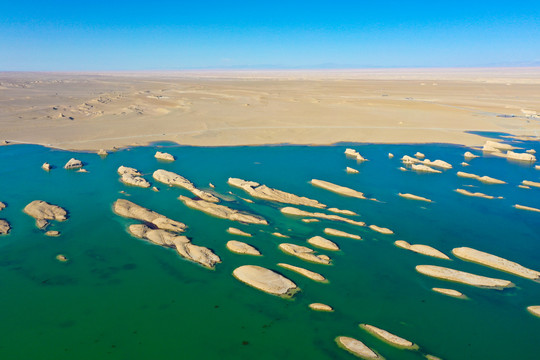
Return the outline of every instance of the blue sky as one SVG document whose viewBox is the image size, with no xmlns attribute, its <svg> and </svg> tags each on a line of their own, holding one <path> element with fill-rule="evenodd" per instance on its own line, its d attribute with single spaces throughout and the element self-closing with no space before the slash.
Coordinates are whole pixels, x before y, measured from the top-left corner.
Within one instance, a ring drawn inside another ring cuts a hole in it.
<svg viewBox="0 0 540 360">
<path fill-rule="evenodd" d="M 427 67 L 540 65 L 540 1 L 392 1 L 256 1 L 100 1 L 14 1 L 0 0 L 0 70 L 48 71 L 161 70 L 204 68 L 236 68 L 403 67 Z"/>
</svg>

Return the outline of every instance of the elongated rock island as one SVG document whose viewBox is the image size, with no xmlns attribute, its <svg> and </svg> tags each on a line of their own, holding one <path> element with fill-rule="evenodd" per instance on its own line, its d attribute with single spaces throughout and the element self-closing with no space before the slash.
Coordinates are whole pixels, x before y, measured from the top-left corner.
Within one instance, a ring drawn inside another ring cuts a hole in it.
<svg viewBox="0 0 540 360">
<path fill-rule="evenodd" d="M 315 212 L 316 213 L 306 211 L 292 207 L 287 207 L 280 209 L 283 214 L 294 216 L 307 217 L 320 218 L 334 221 L 338 221 L 347 223 L 358 226 L 365 226 L 364 222 L 352 220 L 338 215 Z"/>
<path fill-rule="evenodd" d="M 356 356 L 366 360 L 373 359 L 384 359 L 379 355 L 359 340 L 350 337 L 342 336 L 338 336 L 335 340 L 338 346 L 346 350 Z"/>
<path fill-rule="evenodd" d="M 185 230 L 187 226 L 183 223 L 170 219 L 165 216 L 151 210 L 145 208 L 125 199 L 118 199 L 113 205 L 113 211 L 117 214 L 124 217 L 135 219 L 154 224 L 157 228 L 174 232 L 181 232 Z"/>
<path fill-rule="evenodd" d="M 325 255 L 316 255 L 314 250 L 307 247 L 294 244 L 287 243 L 283 243 L 279 245 L 279 249 L 288 254 L 299 258 L 306 261 L 320 264 L 329 265 L 331 261 L 329 257 Z"/>
<path fill-rule="evenodd" d="M 460 247 L 452 250 L 452 253 L 457 257 L 463 260 L 470 261 L 476 263 L 509 273 L 529 279 L 538 281 L 540 278 L 540 272 L 526 268 L 519 264 L 491 254 L 467 247 Z"/>
<path fill-rule="evenodd" d="M 268 222 L 264 218 L 254 215 L 236 210 L 228 207 L 203 200 L 194 200 L 188 197 L 184 196 L 180 196 L 178 199 L 182 201 L 185 205 L 193 209 L 201 211 L 213 216 L 234 221 L 257 224 L 268 225 Z"/>
<path fill-rule="evenodd" d="M 427 245 L 417 244 L 412 245 L 407 242 L 403 240 L 397 240 L 394 244 L 398 247 L 428 256 L 430 256 L 442 259 L 451 260 L 448 256 L 436 249 L 432 247 Z"/>
<path fill-rule="evenodd" d="M 418 345 L 417 345 L 410 341 L 393 334 L 385 330 L 379 328 L 372 325 L 366 324 L 360 324 L 359 326 L 363 329 L 375 336 L 391 345 L 401 348 L 412 349 L 418 349 Z"/>
<path fill-rule="evenodd" d="M 419 273 L 436 278 L 460 283 L 478 287 L 491 288 L 500 290 L 506 288 L 512 287 L 515 285 L 511 282 L 506 280 L 486 277 L 469 273 L 443 267 L 430 265 L 419 265 L 415 267 Z"/>
<path fill-rule="evenodd" d="M 36 220 L 36 225 L 39 229 L 43 229 L 47 227 L 49 220 L 63 221 L 67 219 L 67 211 L 61 207 L 56 205 L 53 205 L 41 200 L 34 200 L 25 207 L 23 211 L 32 217 Z"/>
<path fill-rule="evenodd" d="M 228 184 L 241 189 L 245 191 L 254 198 L 270 201 L 290 204 L 295 205 L 301 205 L 319 208 L 324 208 L 327 206 L 320 203 L 316 200 L 311 199 L 268 187 L 268 186 L 260 184 L 256 182 L 243 180 L 238 178 L 228 178 Z"/>
<path fill-rule="evenodd" d="M 341 248 L 335 243 L 331 241 L 320 236 L 315 236 L 307 240 L 308 243 L 312 245 L 326 250 L 337 251 Z"/>
<path fill-rule="evenodd" d="M 325 234 L 341 237 L 351 238 L 354 239 L 358 240 L 362 240 L 361 236 L 355 234 L 351 234 L 340 230 L 329 228 L 325 228 L 324 231 Z"/>
<path fill-rule="evenodd" d="M 191 192 L 196 196 L 206 201 L 211 202 L 219 202 L 219 199 L 213 195 L 197 188 L 190 181 L 183 177 L 173 172 L 168 171 L 161 169 L 157 169 L 153 174 L 153 178 L 158 181 L 171 186 L 177 186 L 185 189 Z"/>
<path fill-rule="evenodd" d="M 352 197 L 362 199 L 366 199 L 363 193 L 343 186 L 338 185 L 325 181 L 316 179 L 312 179 L 311 182 L 312 185 L 344 196 Z"/>
<path fill-rule="evenodd" d="M 300 291 L 296 284 L 287 278 L 273 271 L 263 267 L 254 265 L 246 265 L 236 268 L 233 272 L 233 276 L 240 281 L 255 288 L 270 294 L 276 295 L 282 297 L 292 297 L 296 292 Z"/>
<path fill-rule="evenodd" d="M 261 253 L 254 247 L 246 243 L 234 240 L 232 240 L 227 242 L 226 247 L 232 252 L 239 254 L 251 255 L 256 256 L 261 256 Z"/>
<path fill-rule="evenodd" d="M 286 269 L 293 271 L 302 275 L 312 280 L 320 282 L 327 282 L 326 278 L 322 275 L 318 273 L 311 271 L 301 267 L 299 267 L 284 263 L 278 263 L 277 265 Z"/>
<path fill-rule="evenodd" d="M 406 199 L 420 201 L 431 202 L 433 201 L 427 198 L 411 194 L 407 193 L 399 193 L 398 195 Z"/>
</svg>

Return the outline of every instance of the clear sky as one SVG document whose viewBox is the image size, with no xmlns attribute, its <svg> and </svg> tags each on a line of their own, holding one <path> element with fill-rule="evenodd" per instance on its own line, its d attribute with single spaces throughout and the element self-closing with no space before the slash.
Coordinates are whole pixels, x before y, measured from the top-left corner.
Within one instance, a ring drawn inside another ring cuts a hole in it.
<svg viewBox="0 0 540 360">
<path fill-rule="evenodd" d="M 301 68 L 503 66 L 540 65 L 540 1 L 476 1 L 472 0 L 388 1 L 339 0 L 327 1 L 264 1 L 260 0 L 240 1 L 181 1 L 138 0 L 48 1 L 0 0 L 0 70 L 74 71 L 115 70 L 166 70 L 202 68 Z"/>
</svg>

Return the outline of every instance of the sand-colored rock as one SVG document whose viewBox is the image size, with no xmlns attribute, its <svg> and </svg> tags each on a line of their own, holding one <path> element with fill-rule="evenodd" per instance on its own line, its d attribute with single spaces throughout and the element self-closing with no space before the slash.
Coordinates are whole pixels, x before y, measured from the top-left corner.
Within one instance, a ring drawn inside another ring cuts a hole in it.
<svg viewBox="0 0 540 360">
<path fill-rule="evenodd" d="M 540 182 L 535 182 L 527 180 L 523 180 L 522 183 L 523 185 L 531 187 L 531 186 L 534 187 L 540 188 Z"/>
<path fill-rule="evenodd" d="M 178 235 L 168 231 L 160 229 L 153 229 L 143 224 L 134 224 L 129 226 L 129 232 L 136 237 L 148 240 L 154 244 L 166 247 L 171 247 L 176 249 L 180 256 L 188 260 L 199 264 L 208 268 L 213 269 L 217 263 L 221 263 L 221 259 L 213 252 L 208 248 L 192 244 L 187 237 Z"/>
<path fill-rule="evenodd" d="M 414 155 L 415 157 L 419 159 L 423 159 L 425 158 L 425 154 L 424 154 L 420 152 L 416 152 Z"/>
<path fill-rule="evenodd" d="M 452 165 L 444 161 L 440 160 L 436 160 L 432 161 L 428 159 L 420 160 L 416 158 L 406 155 L 404 156 L 403 156 L 401 160 L 403 164 L 411 166 L 415 164 L 419 165 L 423 165 L 429 167 L 436 167 L 446 169 L 451 169 Z M 418 169 L 422 169 L 422 167 L 417 167 Z M 433 171 L 425 170 L 427 172 L 431 172 Z M 419 171 L 421 170 L 416 170 Z"/>
<path fill-rule="evenodd" d="M 152 191 L 157 192 L 159 192 L 159 189 L 157 187 L 153 186 L 152 189 Z"/>
<path fill-rule="evenodd" d="M 0 235 L 3 235 L 8 234 L 11 228 L 9 223 L 7 220 L 1 219 L 0 220 Z"/>
<path fill-rule="evenodd" d="M 536 157 L 532 154 L 528 153 L 518 153 L 513 151 L 509 151 L 506 153 L 506 157 L 511 160 L 513 160 L 525 162 L 534 162 L 536 161 Z"/>
<path fill-rule="evenodd" d="M 366 324 L 360 324 L 359 326 L 371 334 L 389 344 L 400 348 L 413 349 L 418 349 L 417 345 L 410 341 L 402 338 L 387 331 L 379 328 L 372 325 Z"/>
<path fill-rule="evenodd" d="M 97 152 L 98 155 L 101 156 L 107 156 L 108 154 L 108 152 L 107 151 L 103 149 L 99 149 Z"/>
<path fill-rule="evenodd" d="M 487 184 L 506 184 L 506 182 L 487 176 L 481 176 L 474 174 L 467 173 L 459 171 L 457 174 L 458 177 L 468 178 L 477 180 Z"/>
<path fill-rule="evenodd" d="M 467 166 L 469 166 L 471 165 L 465 162 L 463 162 L 462 161 L 461 166 L 465 166 L 463 167 Z"/>
<path fill-rule="evenodd" d="M 423 201 L 427 202 L 431 202 L 433 201 L 427 198 L 411 194 L 407 193 L 399 193 L 398 195 L 401 197 L 411 200 Z"/>
<path fill-rule="evenodd" d="M 215 196 L 207 192 L 201 190 L 197 188 L 187 179 L 173 172 L 168 171 L 161 169 L 157 169 L 153 174 L 153 178 L 158 181 L 162 183 L 166 184 L 170 186 L 177 186 L 185 189 L 191 192 L 196 196 L 203 200 L 210 202 L 219 202 L 219 199 Z"/>
<path fill-rule="evenodd" d="M 359 340 L 350 337 L 342 336 L 338 336 L 335 340 L 338 346 L 346 350 L 356 356 L 360 358 L 368 360 L 371 359 L 383 359 L 383 358 Z"/>
<path fill-rule="evenodd" d="M 467 160 L 473 159 L 479 157 L 479 156 L 472 153 L 468 151 L 464 153 L 464 158 Z"/>
<path fill-rule="evenodd" d="M 529 211 L 536 212 L 540 212 L 540 209 L 532 207 L 516 204 L 512 206 L 517 209 Z"/>
<path fill-rule="evenodd" d="M 338 245 L 331 241 L 320 236 L 314 236 L 307 240 L 308 243 L 312 245 L 326 250 L 337 251 L 340 249 Z"/>
<path fill-rule="evenodd" d="M 180 222 L 170 219 L 165 216 L 151 210 L 145 208 L 125 199 L 118 199 L 113 205 L 113 211 L 117 214 L 124 217 L 140 220 L 153 224 L 160 229 L 175 232 L 183 232 L 187 227 L 186 225 Z"/>
<path fill-rule="evenodd" d="M 252 181 L 247 181 L 236 178 L 228 178 L 228 184 L 241 189 L 245 191 L 253 197 L 264 200 L 296 205 L 301 205 L 319 208 L 324 208 L 327 206 L 320 203 L 316 200 L 311 199 L 268 187 Z"/>
<path fill-rule="evenodd" d="M 538 170 L 540 170 L 540 165 L 535 165 L 535 169 Z"/>
<path fill-rule="evenodd" d="M 408 170 L 404 167 L 399 167 L 399 170 L 405 172 Z"/>
<path fill-rule="evenodd" d="M 121 175 L 120 181 L 128 185 L 146 188 L 150 187 L 151 185 L 148 181 L 143 178 L 139 176 L 136 176 L 132 174 L 128 173 L 125 173 Z"/>
<path fill-rule="evenodd" d="M 271 233 L 271 235 L 282 238 L 290 238 L 289 236 L 282 234 L 278 232 L 275 232 Z"/>
<path fill-rule="evenodd" d="M 424 164 L 432 167 L 436 167 L 444 169 L 451 169 L 452 167 L 452 165 L 442 160 L 438 160 L 430 161 L 429 159 L 425 159 L 423 162 Z"/>
<path fill-rule="evenodd" d="M 51 166 L 48 162 L 45 162 L 44 164 L 43 162 L 42 169 L 46 171 L 50 171 L 52 167 Z"/>
<path fill-rule="evenodd" d="M 136 169 L 131 167 L 127 167 L 122 165 L 117 169 L 117 173 L 120 175 L 129 174 L 136 176 L 141 176 L 142 174 Z"/>
<path fill-rule="evenodd" d="M 319 187 L 332 192 L 345 196 L 357 198 L 362 199 L 366 199 L 363 193 L 349 188 L 338 185 L 322 180 L 312 179 L 311 184 L 317 187 Z"/>
<path fill-rule="evenodd" d="M 394 157 L 394 154 L 390 153 L 388 153 L 388 158 L 391 159 Z"/>
<path fill-rule="evenodd" d="M 348 233 L 340 230 L 329 228 L 325 228 L 323 233 L 334 236 L 350 238 L 358 240 L 362 240 L 360 236 L 358 235 Z"/>
<path fill-rule="evenodd" d="M 329 257 L 325 255 L 316 255 L 314 250 L 307 247 L 294 244 L 287 243 L 283 243 L 279 245 L 279 249 L 288 254 L 299 258 L 306 261 L 321 264 L 328 265 L 332 262 Z"/>
<path fill-rule="evenodd" d="M 64 169 L 76 169 L 81 168 L 83 167 L 83 163 L 81 161 L 74 158 L 72 158 L 64 165 Z"/>
<path fill-rule="evenodd" d="M 5 203 L 1 202 L 0 203 L 0 211 L 2 211 L 5 207 L 6 209 L 7 205 Z"/>
<path fill-rule="evenodd" d="M 304 268 L 295 266 L 288 264 L 282 263 L 278 263 L 277 265 L 286 269 L 293 271 L 302 275 L 312 280 L 320 282 L 327 282 L 326 278 L 322 275 L 318 273 L 308 270 Z"/>
<path fill-rule="evenodd" d="M 67 262 L 68 260 L 68 259 L 65 255 L 61 254 L 59 254 L 55 257 L 56 259 L 57 260 L 61 262 Z"/>
<path fill-rule="evenodd" d="M 359 173 L 359 171 L 355 169 L 350 167 L 346 167 L 346 172 L 350 174 L 355 174 Z"/>
<path fill-rule="evenodd" d="M 438 250 L 432 247 L 427 245 L 417 244 L 412 245 L 405 241 L 401 240 L 398 240 L 393 243 L 398 247 L 428 256 L 436 257 L 437 258 L 449 260 L 450 258 L 446 255 Z"/>
<path fill-rule="evenodd" d="M 535 305 L 537 306 L 528 306 L 527 309 L 530 313 L 536 316 L 540 317 L 540 305 Z"/>
<path fill-rule="evenodd" d="M 46 234 L 44 235 L 52 237 L 56 237 L 60 236 L 60 232 L 58 231 L 51 230 L 44 233 Z"/>
<path fill-rule="evenodd" d="M 502 289 L 515 286 L 512 282 L 505 280 L 481 276 L 448 268 L 430 265 L 417 265 L 416 270 L 420 273 L 432 277 L 473 286 L 497 289 Z"/>
<path fill-rule="evenodd" d="M 259 250 L 258 250 L 254 247 L 246 243 L 234 240 L 232 240 L 227 242 L 226 247 L 232 252 L 239 254 L 251 255 L 256 256 L 261 256 L 261 254 Z"/>
<path fill-rule="evenodd" d="M 465 298 L 465 295 L 457 290 L 444 288 L 432 288 L 433 291 L 449 296 L 459 298 Z"/>
<path fill-rule="evenodd" d="M 453 248 L 452 253 L 460 259 L 476 263 L 519 276 L 534 280 L 540 280 L 540 272 L 526 268 L 519 264 L 497 256 L 491 254 L 467 247 L 462 247 L 458 248 Z"/>
<path fill-rule="evenodd" d="M 480 192 L 471 192 L 467 190 L 463 189 L 456 189 L 455 191 L 458 193 L 466 196 L 483 198 L 488 199 L 493 199 L 496 197 L 488 195 L 487 195 Z M 503 197 L 497 197 L 500 199 Z"/>
<path fill-rule="evenodd" d="M 227 230 L 227 232 L 233 235 L 243 236 L 247 237 L 251 237 L 252 235 L 239 229 L 233 227 L 229 227 Z"/>
<path fill-rule="evenodd" d="M 284 214 L 294 216 L 311 217 L 343 222 L 358 226 L 365 226 L 365 222 L 356 221 L 337 215 L 321 213 L 317 212 L 310 212 L 291 207 L 285 207 L 280 210 Z"/>
<path fill-rule="evenodd" d="M 344 153 L 346 154 L 346 156 L 357 160 L 358 162 L 362 162 L 368 160 L 361 156 L 360 153 L 353 149 L 347 148 Z"/>
<path fill-rule="evenodd" d="M 528 149 L 527 151 L 526 149 L 526 153 L 532 154 L 536 154 L 536 150 L 532 149 Z"/>
<path fill-rule="evenodd" d="M 422 164 L 413 164 L 411 167 L 411 169 L 417 172 L 434 173 L 441 173 L 441 171 L 434 169 L 426 165 Z"/>
<path fill-rule="evenodd" d="M 234 209 L 230 208 L 226 206 L 217 204 L 213 202 L 209 202 L 204 200 L 193 200 L 188 197 L 184 196 L 180 196 L 178 199 L 182 201 L 185 205 L 193 209 L 201 211 L 213 216 L 220 218 L 246 223 L 268 225 L 268 222 L 264 218 Z"/>
<path fill-rule="evenodd" d="M 358 214 L 354 212 L 349 210 L 345 210 L 336 208 L 328 208 L 327 210 L 331 212 L 332 212 L 345 215 L 352 216 L 357 216 Z"/>
<path fill-rule="evenodd" d="M 517 186 L 520 188 L 525 189 L 531 189 L 531 187 L 524 185 L 521 184 Z"/>
<path fill-rule="evenodd" d="M 254 265 L 245 265 L 237 268 L 233 271 L 233 275 L 236 279 L 264 292 L 283 297 L 292 297 L 296 292 L 300 291 L 296 284 L 284 276 L 266 268 Z"/>
<path fill-rule="evenodd" d="M 305 223 L 321 222 L 319 221 L 321 220 L 317 219 L 309 218 L 305 218 L 305 219 L 300 220 Z"/>
<path fill-rule="evenodd" d="M 27 214 L 36 219 L 36 226 L 41 229 L 44 229 L 48 224 L 48 220 L 63 221 L 67 219 L 67 211 L 59 206 L 50 204 L 44 201 L 38 200 L 34 200 L 25 207 L 23 211 Z"/>
<path fill-rule="evenodd" d="M 83 168 L 78 168 L 80 169 L 76 170 L 76 172 L 83 173 L 88 173 L 88 170 L 87 170 Z"/>
<path fill-rule="evenodd" d="M 393 231 L 387 228 L 376 226 L 378 225 L 369 225 L 369 228 L 373 230 L 382 234 L 387 234 L 387 235 L 395 233 Z"/>
<path fill-rule="evenodd" d="M 161 160 L 170 161 L 174 161 L 175 159 L 176 158 L 172 155 L 168 153 L 164 152 L 157 151 L 155 154 L 155 158 Z"/>
<path fill-rule="evenodd" d="M 492 141 L 491 140 L 487 140 L 484 145 L 483 147 L 483 151 L 489 152 L 493 152 L 494 150 L 492 149 L 495 149 L 495 151 L 505 150 L 506 151 L 515 149 L 514 147 L 508 144 L 501 143 Z"/>
<path fill-rule="evenodd" d="M 328 312 L 332 312 L 335 310 L 330 306 L 325 304 L 319 303 L 313 303 L 309 305 L 310 308 L 315 311 Z"/>
</svg>

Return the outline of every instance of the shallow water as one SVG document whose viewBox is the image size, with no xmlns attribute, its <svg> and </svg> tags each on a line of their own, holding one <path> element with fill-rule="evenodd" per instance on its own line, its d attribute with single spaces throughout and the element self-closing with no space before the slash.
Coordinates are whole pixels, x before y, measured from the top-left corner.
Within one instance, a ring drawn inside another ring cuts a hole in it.
<svg viewBox="0 0 540 360">
<path fill-rule="evenodd" d="M 508 258 L 530 268 L 540 270 L 540 214 L 513 209 L 515 203 L 540 208 L 540 189 L 524 190 L 516 187 L 523 180 L 539 181 L 540 172 L 533 167 L 494 157 L 472 159 L 469 167 L 462 168 L 464 147 L 437 144 L 419 145 L 373 145 L 345 144 L 324 147 L 290 146 L 203 148 L 159 144 L 114 152 L 105 158 L 89 153 L 74 153 L 27 145 L 0 147 L 0 200 L 9 204 L 0 214 L 12 224 L 11 234 L 0 237 L 0 355 L 2 359 L 232 359 L 355 358 L 337 347 L 333 339 L 340 334 L 360 339 L 388 359 L 421 359 L 425 353 L 447 359 L 538 359 L 540 348 L 540 320 L 527 312 L 525 306 L 540 305 L 540 284 L 452 257 L 450 252 L 453 247 L 468 246 Z M 129 236 L 125 228 L 136 221 L 115 216 L 110 207 L 117 198 L 128 199 L 190 226 L 186 232 L 195 244 L 212 248 L 224 261 L 212 271 L 181 259 L 175 252 Z M 395 230 L 395 235 L 384 235 L 352 225 L 326 221 L 307 224 L 278 212 L 283 205 L 257 200 L 252 205 L 240 199 L 250 195 L 226 184 L 228 177 L 238 177 L 318 200 L 327 205 L 357 212 L 360 220 Z M 229 196 L 228 206 L 257 213 L 268 219 L 271 225 L 245 225 L 211 217 L 184 206 L 176 197 L 191 194 L 179 188 L 169 188 L 152 180 L 151 173 L 160 168 L 178 172 L 206 191 L 211 181 L 218 193 Z M 291 301 L 262 293 L 235 280 L 230 273 L 245 263 L 273 268 L 296 282 L 303 290 Z M 333 258 L 333 266 L 310 264 L 285 254 L 276 247 L 282 242 L 304 243 L 309 237 L 322 234 L 326 226 L 361 235 L 362 241 L 325 236 L 341 246 L 341 252 L 319 251 Z M 516 288 L 501 291 L 477 288 L 437 280 L 418 274 L 414 268 L 420 264 L 440 265 L 515 282 Z M 34 220 L 22 212 L 25 205 L 38 198 L 68 209 L 69 221 L 51 224 L 48 229 L 61 231 L 61 237 L 48 238 L 34 226 Z M 412 155 L 419 150 L 429 158 L 448 161 L 455 167 L 438 175 L 399 171 L 401 155 Z M 401 350 L 390 347 L 357 327 L 360 322 L 375 325 L 420 344 L 420 351 Z M 347 198 L 312 186 L 307 182 L 314 177 L 359 190 L 381 202 Z M 120 165 L 137 167 L 160 192 L 120 184 L 116 170 Z M 453 261 L 435 259 L 397 248 L 392 244 L 396 239 L 433 246 L 451 256 Z M 330 280 L 328 284 L 318 283 L 276 266 L 280 261 L 318 271 Z M 224 244 L 231 239 L 245 241 L 260 249 L 264 257 L 253 257 L 229 253 Z M 455 176 L 459 170 L 506 180 L 507 185 L 489 185 Z M 89 174 L 63 170 L 62 165 L 73 156 L 84 161 Z M 452 191 L 459 187 L 505 198 L 490 200 L 463 196 Z M 431 291 L 432 286 L 457 289 L 468 296 L 468 300 L 455 299 Z M 355 148 L 370 161 L 359 164 L 343 155 L 346 146 Z M 314 301 L 333 305 L 335 313 L 312 312 L 307 306 Z M 157 148 L 174 154 L 178 159 L 171 163 L 157 161 L 153 156 Z M 398 198 L 397 192 L 407 192 L 433 199 L 433 204 Z M 224 232 L 231 225 L 255 235 L 246 239 Z M 540 150 L 539 142 L 515 143 L 519 146 Z M 39 168 L 45 160 L 57 167 L 48 173 Z M 71 261 L 60 264 L 54 256 L 64 253 Z M 283 240 L 269 234 L 276 231 L 292 236 Z M 358 169 L 360 174 L 346 174 L 346 165 Z M 388 152 L 394 153 L 395 159 L 387 159 Z"/>
</svg>

